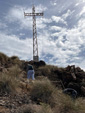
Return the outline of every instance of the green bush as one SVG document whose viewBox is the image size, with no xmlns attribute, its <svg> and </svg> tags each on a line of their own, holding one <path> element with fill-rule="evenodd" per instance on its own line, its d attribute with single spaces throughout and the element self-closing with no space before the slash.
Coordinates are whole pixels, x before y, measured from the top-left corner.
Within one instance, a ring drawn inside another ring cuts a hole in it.
<svg viewBox="0 0 85 113">
<path fill-rule="evenodd" d="M 55 88 L 50 81 L 46 78 L 44 79 L 40 81 L 41 80 L 36 80 L 33 85 L 30 95 L 31 95 L 31 99 L 37 103 L 39 103 L 40 105 L 41 102 L 44 103 L 52 104 L 54 102 L 53 93 L 55 92 Z"/>
</svg>

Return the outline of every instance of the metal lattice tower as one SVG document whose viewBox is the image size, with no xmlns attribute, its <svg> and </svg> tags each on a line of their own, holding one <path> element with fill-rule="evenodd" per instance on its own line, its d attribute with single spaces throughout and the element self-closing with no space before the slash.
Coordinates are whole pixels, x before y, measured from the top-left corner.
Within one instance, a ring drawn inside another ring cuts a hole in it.
<svg viewBox="0 0 85 113">
<path fill-rule="evenodd" d="M 39 59 L 38 52 L 38 48 L 37 35 L 36 22 L 36 16 L 43 16 L 43 13 L 35 13 L 35 6 L 33 5 L 32 9 L 32 13 L 25 13 L 24 11 L 24 16 L 32 16 L 33 18 L 33 59 L 34 61 L 38 61 Z"/>
</svg>

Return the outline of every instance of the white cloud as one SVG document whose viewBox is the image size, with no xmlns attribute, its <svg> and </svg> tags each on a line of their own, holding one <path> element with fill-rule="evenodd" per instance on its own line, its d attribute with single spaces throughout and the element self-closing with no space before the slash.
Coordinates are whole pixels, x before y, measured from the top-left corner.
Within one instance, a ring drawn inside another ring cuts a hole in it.
<svg viewBox="0 0 85 113">
<path fill-rule="evenodd" d="M 32 18 L 31 17 L 27 18 L 24 18 L 24 13 L 22 9 L 24 8 L 20 6 L 16 6 L 18 7 L 14 7 L 9 10 L 8 15 L 5 16 L 7 17 L 5 17 L 9 24 L 10 23 L 16 23 L 20 25 L 20 29 L 24 29 L 22 28 L 26 29 L 28 28 L 31 29 L 32 27 Z M 28 9 L 28 11 L 31 11 L 31 9 Z M 29 26 L 30 26 L 30 27 L 29 28 Z"/>
<path fill-rule="evenodd" d="M 52 1 L 54 0 L 50 1 L 50 3 L 52 6 L 56 6 L 57 4 L 57 0 Z"/>
<path fill-rule="evenodd" d="M 76 3 L 75 6 L 77 6 L 81 3 Z"/>
<path fill-rule="evenodd" d="M 57 26 L 53 26 L 49 29 L 51 30 L 55 31 L 53 30 L 57 31 L 61 31 L 63 29 L 61 27 Z"/>
<path fill-rule="evenodd" d="M 42 18 L 42 22 L 47 23 L 51 23 L 52 21 L 52 19 L 44 18 Z"/>
<path fill-rule="evenodd" d="M 46 25 L 47 24 L 43 23 L 43 19 L 41 18 L 37 18 L 36 25 L 37 23 L 37 29 L 42 29 L 46 27 Z M 46 19 L 45 18 L 45 20 L 46 20 Z"/>
<path fill-rule="evenodd" d="M 62 15 L 62 17 L 64 20 L 69 16 L 73 14 L 71 13 L 75 12 L 68 9 L 66 13 Z"/>
<path fill-rule="evenodd" d="M 80 11 L 80 16 L 84 14 L 85 14 L 85 5 L 82 9 L 81 13 Z"/>
<path fill-rule="evenodd" d="M 82 37 L 85 41 L 85 19 L 80 19 L 82 20 L 79 20 L 78 24 L 78 28 L 81 34 L 81 39 Z"/>
<path fill-rule="evenodd" d="M 44 7 L 44 6 L 40 4 L 41 5 L 36 6 L 35 10 L 37 10 L 34 12 L 42 12 L 47 10 L 47 7 Z"/>
<path fill-rule="evenodd" d="M 79 20 L 78 25 L 71 29 L 62 28 L 57 28 L 59 27 L 57 26 L 53 26 L 52 25 L 51 30 L 55 30 L 55 33 L 52 33 L 51 36 L 56 38 L 54 41 L 53 40 L 52 38 L 52 40 L 54 43 L 55 46 L 53 46 L 54 48 L 54 52 L 50 50 L 51 54 L 52 53 L 53 57 L 50 61 L 49 59 L 50 62 L 55 64 L 55 63 L 59 65 L 60 66 L 64 66 L 74 64 L 81 67 L 85 69 L 85 67 L 83 61 L 85 62 L 85 59 L 83 59 L 84 55 L 83 57 L 81 53 L 81 58 L 79 55 L 81 51 L 82 53 L 82 46 L 84 46 L 85 48 L 85 23 L 84 25 L 85 21 L 84 19 L 80 19 L 82 20 Z M 57 32 L 58 29 L 61 31 Z M 69 61 L 72 63 L 67 62 Z M 59 37 L 57 38 L 55 37 Z M 63 65 L 62 63 L 63 61 Z"/>
<path fill-rule="evenodd" d="M 84 2 L 85 2 L 85 0 L 81 0 Z"/>
<path fill-rule="evenodd" d="M 79 0 L 79 3 L 85 3 L 85 0 Z"/>
<path fill-rule="evenodd" d="M 56 23 L 60 23 L 59 22 L 64 24 L 67 25 L 67 23 L 63 18 L 56 16 L 52 16 L 52 20 L 56 22 Z"/>
<path fill-rule="evenodd" d="M 0 33 L 0 45 L 1 51 L 9 56 L 17 55 L 18 56 L 22 59 L 24 59 L 31 60 L 32 58 L 32 47 L 33 43 L 32 45 L 32 39 L 27 38 L 26 40 L 20 40 L 17 36 L 11 35 L 10 36 L 6 34 L 2 33 Z"/>
<path fill-rule="evenodd" d="M 62 27 L 63 28 L 59 28 L 57 25 L 56 27 L 52 26 L 52 28 L 50 28 L 56 30 L 56 32 L 51 34 L 52 37 L 60 37 L 61 36 L 62 37 L 66 35 L 67 33 L 67 29 Z M 57 31 L 58 31 L 58 32 L 57 33 Z"/>
</svg>

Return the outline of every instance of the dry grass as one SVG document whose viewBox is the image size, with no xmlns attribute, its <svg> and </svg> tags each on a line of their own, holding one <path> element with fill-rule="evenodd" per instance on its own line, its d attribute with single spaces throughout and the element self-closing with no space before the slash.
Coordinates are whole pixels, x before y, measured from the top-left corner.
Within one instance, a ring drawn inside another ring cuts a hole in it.
<svg viewBox="0 0 85 113">
<path fill-rule="evenodd" d="M 50 105 L 43 103 L 41 103 L 40 108 L 41 109 L 39 109 L 34 113 L 53 113 L 52 109 L 51 109 Z"/>
<path fill-rule="evenodd" d="M 53 112 L 50 106 L 47 104 L 42 103 L 41 105 L 33 104 L 31 104 L 25 105 L 16 110 L 15 113 L 53 113 Z"/>
<path fill-rule="evenodd" d="M 15 113 L 36 113 L 41 110 L 39 109 L 41 108 L 40 105 L 34 104 L 27 104 L 29 105 L 24 105 L 19 108 L 16 110 L 15 109 Z"/>
<path fill-rule="evenodd" d="M 15 65 L 17 64 L 19 67 L 20 65 L 21 67 L 22 63 L 17 56 L 14 56 L 10 57 L 10 59 L 14 66 Z"/>
<path fill-rule="evenodd" d="M 60 70 L 60 71 L 64 70 L 64 68 L 55 66 L 53 65 L 44 65 L 46 66 L 42 66 L 38 68 L 42 70 L 47 70 L 51 71 Z"/>
<path fill-rule="evenodd" d="M 4 54 L 0 52 L 0 62 L 2 65 L 6 63 L 7 63 L 8 59 L 8 58 L 9 57 Z"/>
<path fill-rule="evenodd" d="M 18 87 L 19 84 L 18 81 L 19 76 L 18 78 L 20 70 L 17 66 L 14 66 L 12 67 L 7 71 L 4 73 L 2 72 L 0 75 L 0 93 L 8 93 L 15 92 Z"/>
<path fill-rule="evenodd" d="M 6 74 L 2 74 L 1 76 L 0 74 L 0 92 L 1 94 L 6 93 L 8 93 L 15 92 L 17 87 L 18 87 L 18 82 L 16 78 L 12 76 L 10 76 Z"/>
<path fill-rule="evenodd" d="M 85 98 L 79 98 L 75 101 L 75 105 L 77 108 L 79 112 L 80 110 L 80 113 L 85 113 Z"/>
<path fill-rule="evenodd" d="M 78 99 L 74 101 L 69 97 L 65 95 L 64 95 L 59 91 L 60 96 L 59 95 L 56 95 L 60 97 L 58 97 L 56 98 L 59 99 L 55 102 L 57 102 L 55 107 L 52 108 L 49 104 L 44 103 L 40 103 L 40 105 L 31 103 L 31 104 L 24 105 L 19 108 L 14 112 L 17 113 L 85 113 L 85 106 L 84 108 L 85 104 L 85 100 L 84 100 L 81 98 Z M 64 98 L 62 97 L 61 96 L 64 96 Z"/>
<path fill-rule="evenodd" d="M 73 99 L 69 96 L 62 93 L 62 91 L 58 90 L 55 96 L 56 105 L 55 106 L 53 109 L 54 113 L 56 113 L 56 111 L 59 111 L 57 113 L 85 113 L 85 106 L 84 108 L 85 104 L 85 99 L 83 102 L 83 99 L 77 99 L 75 100 Z"/>
<path fill-rule="evenodd" d="M 8 73 L 10 76 L 19 78 L 21 70 L 18 65 L 15 65 L 10 68 L 9 69 Z"/>
<path fill-rule="evenodd" d="M 56 70 L 60 70 L 58 69 L 62 70 L 62 69 L 56 66 L 48 65 L 44 65 L 46 66 L 39 67 L 39 70 L 43 71 L 44 74 L 48 73 L 48 74 L 55 71 Z"/>
<path fill-rule="evenodd" d="M 46 78 L 44 78 L 44 79 L 40 81 L 41 80 L 36 80 L 33 85 L 30 95 L 31 95 L 31 99 L 37 103 L 42 103 L 40 102 L 44 103 L 48 103 L 51 104 L 52 103 L 53 105 L 54 99 L 53 101 L 54 98 L 52 96 L 53 92 L 54 94 L 55 88 L 50 81 Z"/>
<path fill-rule="evenodd" d="M 58 79 L 58 77 L 57 72 L 61 73 L 60 72 L 62 73 L 64 69 L 65 68 L 60 68 L 56 66 L 48 65 L 44 65 L 46 66 L 42 66 L 38 68 L 37 76 L 38 74 L 38 76 L 42 75 L 43 76 L 47 76 L 49 79 L 54 81 Z"/>
<path fill-rule="evenodd" d="M 38 111 L 34 113 L 40 113 L 38 112 L 43 113 L 85 113 L 85 99 L 79 98 L 75 100 L 73 99 L 69 96 L 62 93 L 62 91 L 54 87 L 47 78 L 43 77 L 44 78 L 40 78 L 40 80 L 36 80 L 33 86 L 32 85 L 31 97 L 32 101 L 36 102 L 36 103 L 41 105 L 41 109 L 40 110 L 42 111 Z"/>
</svg>

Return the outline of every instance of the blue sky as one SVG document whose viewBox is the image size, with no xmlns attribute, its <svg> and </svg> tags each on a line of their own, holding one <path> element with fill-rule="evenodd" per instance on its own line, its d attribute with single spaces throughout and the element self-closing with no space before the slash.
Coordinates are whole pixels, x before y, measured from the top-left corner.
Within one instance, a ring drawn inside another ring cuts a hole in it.
<svg viewBox="0 0 85 113">
<path fill-rule="evenodd" d="M 38 38 L 39 56 L 40 60 L 43 60 L 48 64 L 56 65 L 60 67 L 65 67 L 68 65 L 74 65 L 79 66 L 83 69 L 85 70 L 85 0 L 0 0 L 0 52 L 2 52 L 9 56 L 17 55 L 20 59 L 28 60 L 32 60 L 33 53 L 33 49 L 32 44 L 33 46 L 32 26 L 32 17 L 25 17 L 24 19 L 24 11 L 28 13 L 32 12 L 32 8 L 33 4 L 34 4 L 36 8 L 36 12 L 44 12 L 44 16 L 42 17 L 37 17 L 37 30 Z"/>
</svg>

